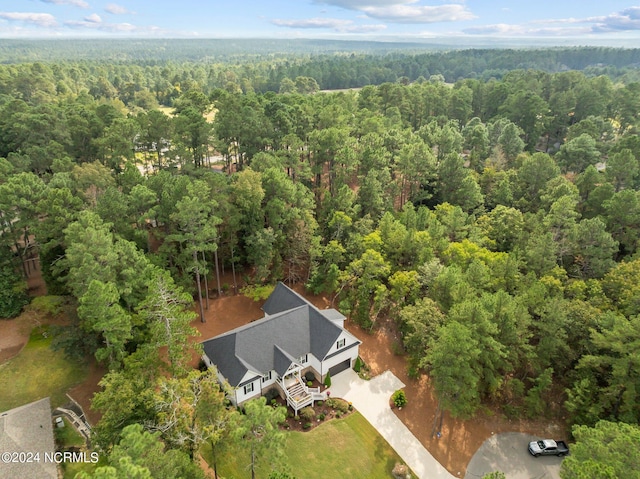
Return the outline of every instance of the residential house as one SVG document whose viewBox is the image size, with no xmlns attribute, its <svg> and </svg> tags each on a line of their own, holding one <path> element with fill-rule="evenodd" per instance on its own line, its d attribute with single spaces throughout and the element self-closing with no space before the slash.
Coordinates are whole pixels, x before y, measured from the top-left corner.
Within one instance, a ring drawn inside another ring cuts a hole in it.
<svg viewBox="0 0 640 479">
<path fill-rule="evenodd" d="M 309 371 L 313 372 L 316 378 L 323 382 L 328 373 L 333 377 L 354 365 L 361 342 L 344 328 L 345 316 L 334 309 L 320 310 L 282 283 L 278 283 L 262 308 L 265 314 L 263 318 L 203 342 L 203 360 L 209 367 L 216 365 L 220 381 L 230 384 L 230 400 L 237 405 L 264 394 L 274 387 L 278 392 L 296 412 L 302 408 L 327 397 L 321 388 L 309 388 L 302 377 Z"/>
</svg>

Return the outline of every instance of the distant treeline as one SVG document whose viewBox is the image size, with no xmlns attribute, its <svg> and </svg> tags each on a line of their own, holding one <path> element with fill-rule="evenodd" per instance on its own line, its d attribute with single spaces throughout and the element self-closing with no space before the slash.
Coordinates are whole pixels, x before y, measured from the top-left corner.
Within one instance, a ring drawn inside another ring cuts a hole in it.
<svg viewBox="0 0 640 479">
<path fill-rule="evenodd" d="M 341 52 L 377 53 L 382 54 L 394 51 L 419 52 L 448 49 L 454 47 L 443 45 L 429 45 L 418 43 L 358 41 L 322 40 L 299 39 L 295 40 L 271 39 L 117 39 L 102 40 L 96 39 L 70 39 L 28 40 L 0 39 L 0 63 L 17 63 L 33 61 L 67 61 L 90 60 L 120 61 L 153 64 L 171 61 L 222 61 L 234 59 L 249 59 L 261 56 L 315 54 L 329 54 Z"/>
<path fill-rule="evenodd" d="M 472 49 L 460 50 L 442 46 L 413 43 L 398 43 L 298 40 L 293 41 L 236 39 L 232 40 L 130 40 L 0 40 L 0 63 L 11 64 L 38 62 L 70 62 L 130 65 L 148 68 L 180 65 L 185 71 L 203 67 L 210 74 L 212 67 L 231 73 L 230 77 L 243 91 L 252 90 L 256 92 L 278 91 L 283 78 L 309 77 L 315 79 L 322 89 L 352 88 L 404 80 L 409 82 L 441 74 L 445 81 L 452 82 L 466 78 L 499 79 L 513 69 L 531 69 L 553 73 L 571 70 L 582 70 L 588 76 L 606 75 L 627 83 L 640 80 L 640 49 L 628 49 L 604 47 L 585 47 L 524 49 Z"/>
</svg>

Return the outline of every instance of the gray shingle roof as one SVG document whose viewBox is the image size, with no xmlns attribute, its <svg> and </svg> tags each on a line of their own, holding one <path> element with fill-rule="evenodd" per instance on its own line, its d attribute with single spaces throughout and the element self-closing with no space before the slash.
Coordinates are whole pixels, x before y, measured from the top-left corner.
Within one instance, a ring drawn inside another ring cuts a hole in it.
<svg viewBox="0 0 640 479">
<path fill-rule="evenodd" d="M 342 321 L 346 319 L 346 317 L 341 313 L 335 309 L 331 309 L 319 310 L 322 315 L 328 319 L 334 321 Z"/>
<path fill-rule="evenodd" d="M 263 308 L 269 316 L 203 342 L 204 352 L 232 386 L 238 386 L 248 370 L 263 374 L 275 369 L 281 376 L 291 364 L 309 352 L 321 361 L 329 353 L 343 330 L 302 297 L 279 282 Z M 282 310 L 275 301 L 279 299 L 293 308 Z"/>
<path fill-rule="evenodd" d="M 55 450 L 53 434 L 51 410 L 49 398 L 45 398 L 38 401 L 9 410 L 0 414 L 0 452 L 14 452 L 39 453 L 39 462 L 23 463 L 4 463 L 0 460 L 0 477 L 7 478 L 20 478 L 57 479 L 57 469 L 55 463 L 45 461 L 44 453 L 52 454 Z"/>
<path fill-rule="evenodd" d="M 287 371 L 289 367 L 292 363 L 297 361 L 298 359 L 293 357 L 277 345 L 274 345 L 274 365 L 273 369 L 281 376 Z"/>
<path fill-rule="evenodd" d="M 304 298 L 294 291 L 289 288 L 281 282 L 278 282 L 275 288 L 261 309 L 268 315 L 273 315 L 285 311 L 309 304 Z"/>
</svg>

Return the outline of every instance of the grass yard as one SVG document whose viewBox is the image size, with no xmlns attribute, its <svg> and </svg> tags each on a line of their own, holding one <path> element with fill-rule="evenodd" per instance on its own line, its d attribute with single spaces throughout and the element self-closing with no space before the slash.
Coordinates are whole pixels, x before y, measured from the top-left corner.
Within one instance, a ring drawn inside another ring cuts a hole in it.
<svg viewBox="0 0 640 479">
<path fill-rule="evenodd" d="M 102 465 L 94 464 L 87 462 L 65 462 L 62 463 L 63 475 L 63 479 L 74 479 L 77 474 L 81 472 L 85 472 L 91 474 Z"/>
<path fill-rule="evenodd" d="M 347 477 L 351 479 L 388 479 L 396 462 L 402 462 L 398 455 L 367 421 L 363 416 L 356 412 L 343 419 L 334 419 L 308 432 L 286 432 L 286 437 L 283 468 L 299 479 L 325 479 L 329 477 Z M 250 478 L 250 471 L 247 467 L 249 460 L 247 451 L 226 451 L 220 462 L 218 472 L 225 479 L 241 479 Z M 269 466 L 262 460 L 262 467 L 258 468 L 257 477 L 268 477 Z M 204 449 L 204 458 L 210 458 L 210 452 Z"/>
<path fill-rule="evenodd" d="M 88 371 L 88 365 L 69 360 L 64 355 L 63 351 L 54 351 L 50 349 L 51 338 L 46 336 L 47 326 L 32 329 L 29 341 L 20 353 L 15 357 L 0 365 L 0 382 L 3 386 L 0 396 L 0 411 L 5 411 L 24 404 L 49 396 L 53 408 L 68 403 L 65 393 L 73 386 L 81 382 L 86 378 Z"/>
<path fill-rule="evenodd" d="M 62 417 L 65 427 L 61 428 L 55 424 L 53 425 L 56 442 L 61 448 L 76 447 L 83 447 L 85 444 L 84 438 L 65 417 Z"/>
</svg>

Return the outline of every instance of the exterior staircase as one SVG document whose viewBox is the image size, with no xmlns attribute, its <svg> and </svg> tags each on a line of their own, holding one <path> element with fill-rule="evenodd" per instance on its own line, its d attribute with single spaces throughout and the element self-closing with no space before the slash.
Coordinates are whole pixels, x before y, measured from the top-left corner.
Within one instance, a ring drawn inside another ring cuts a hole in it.
<svg viewBox="0 0 640 479">
<path fill-rule="evenodd" d="M 292 407 L 296 415 L 300 409 L 310 405 L 313 405 L 314 401 L 327 399 L 326 393 L 320 392 L 320 388 L 310 388 L 305 385 L 299 377 L 298 377 L 295 383 L 285 389 L 288 405 Z"/>
</svg>

